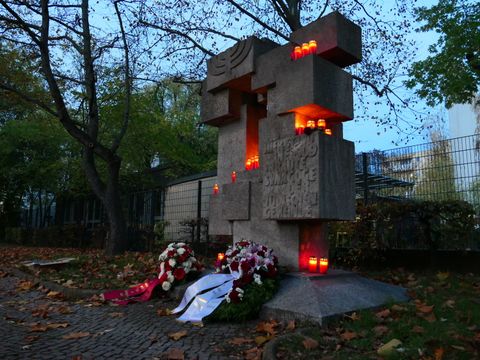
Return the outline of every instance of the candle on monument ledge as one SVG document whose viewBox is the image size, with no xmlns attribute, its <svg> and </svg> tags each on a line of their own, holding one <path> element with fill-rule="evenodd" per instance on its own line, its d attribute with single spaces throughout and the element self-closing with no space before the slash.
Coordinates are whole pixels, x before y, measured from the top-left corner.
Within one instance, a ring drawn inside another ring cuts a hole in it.
<svg viewBox="0 0 480 360">
<path fill-rule="evenodd" d="M 328 270 L 328 258 L 320 258 L 319 267 L 319 268 L 321 274 L 326 274 Z"/>
<path fill-rule="evenodd" d="M 219 186 L 218 184 L 214 184 L 213 189 L 213 194 L 216 195 L 219 193 Z"/>
<path fill-rule="evenodd" d="M 235 183 L 236 182 L 236 178 L 237 176 L 235 171 L 232 171 L 231 176 L 232 183 Z"/>
<path fill-rule="evenodd" d="M 247 171 L 252 170 L 252 161 L 249 157 L 249 159 L 247 159 L 246 163 L 246 167 L 245 167 Z"/>
<path fill-rule="evenodd" d="M 309 45 L 308 43 L 303 43 L 302 46 L 302 56 L 305 56 L 310 54 L 310 50 Z"/>
<path fill-rule="evenodd" d="M 317 258 L 315 256 L 311 256 L 309 259 L 308 266 L 308 271 L 312 273 L 317 272 Z"/>
<path fill-rule="evenodd" d="M 297 60 L 301 58 L 302 56 L 302 48 L 300 46 L 296 46 L 294 49 L 294 59 Z"/>
<path fill-rule="evenodd" d="M 225 254 L 223 253 L 218 253 L 217 255 L 217 259 L 218 261 L 222 261 L 224 258 Z"/>
<path fill-rule="evenodd" d="M 331 137 L 332 133 L 332 129 L 328 128 L 325 128 L 325 134 L 330 135 Z"/>
<path fill-rule="evenodd" d="M 317 122 L 317 127 L 320 129 L 324 130 L 326 127 L 326 120 L 322 119 L 318 119 Z"/>
<path fill-rule="evenodd" d="M 312 130 L 314 130 L 316 126 L 315 121 L 313 120 L 308 120 L 307 123 L 307 127 L 311 129 Z"/>
<path fill-rule="evenodd" d="M 310 40 L 309 43 L 309 50 L 310 54 L 316 54 L 317 50 L 317 42 L 314 40 Z"/>
</svg>

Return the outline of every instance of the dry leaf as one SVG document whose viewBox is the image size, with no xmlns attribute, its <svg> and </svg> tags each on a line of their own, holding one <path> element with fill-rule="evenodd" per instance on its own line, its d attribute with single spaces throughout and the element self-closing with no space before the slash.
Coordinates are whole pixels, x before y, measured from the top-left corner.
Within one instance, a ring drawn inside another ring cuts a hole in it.
<svg viewBox="0 0 480 360">
<path fill-rule="evenodd" d="M 453 345 L 451 345 L 452 348 L 457 350 L 464 351 L 465 351 L 465 348 L 461 346 Z"/>
<path fill-rule="evenodd" d="M 416 325 L 412 328 L 412 332 L 419 334 L 425 333 L 425 331 L 423 327 Z"/>
<path fill-rule="evenodd" d="M 62 335 L 62 339 L 78 339 L 90 336 L 91 334 L 88 332 L 74 332 L 63 336 Z"/>
<path fill-rule="evenodd" d="M 245 353 L 245 360 L 261 360 L 263 351 L 261 348 L 251 348 L 253 349 L 246 350 Z"/>
<path fill-rule="evenodd" d="M 405 307 L 395 304 L 391 307 L 391 309 L 392 311 L 401 312 L 406 310 Z"/>
<path fill-rule="evenodd" d="M 259 336 L 255 337 L 255 343 L 258 345 L 256 346 L 261 346 L 265 343 L 269 341 L 274 337 L 272 336 Z"/>
<path fill-rule="evenodd" d="M 341 339 L 345 341 L 349 341 L 358 337 L 357 333 L 355 332 L 347 331 L 340 335 Z"/>
<path fill-rule="evenodd" d="M 230 340 L 227 342 L 233 345 L 242 345 L 244 344 L 253 342 L 253 340 L 248 338 L 234 338 Z"/>
<path fill-rule="evenodd" d="M 383 336 L 384 335 L 389 332 L 389 328 L 383 325 L 379 325 L 373 328 L 374 331 L 376 336 L 379 337 Z"/>
<path fill-rule="evenodd" d="M 391 315 L 389 314 L 391 313 L 389 309 L 385 309 L 385 310 L 380 311 L 376 313 L 376 316 L 379 318 L 385 318 Z"/>
<path fill-rule="evenodd" d="M 402 343 L 400 340 L 396 339 L 392 339 L 387 343 L 379 348 L 377 351 L 378 355 L 383 356 L 381 357 L 386 357 L 390 355 L 394 352 L 395 348 L 402 344 Z"/>
<path fill-rule="evenodd" d="M 22 291 L 27 291 L 33 288 L 34 287 L 34 283 L 30 281 L 22 280 L 17 284 L 17 290 Z"/>
<path fill-rule="evenodd" d="M 63 306 L 61 306 L 56 310 L 61 314 L 69 314 L 73 313 L 72 309 L 70 307 L 62 305 Z"/>
<path fill-rule="evenodd" d="M 353 321 L 355 321 L 360 320 L 360 316 L 355 312 L 354 312 L 350 315 L 345 314 L 345 316 L 352 320 Z"/>
<path fill-rule="evenodd" d="M 167 316 L 171 315 L 171 310 L 164 308 L 161 308 L 157 309 L 157 315 L 162 316 Z"/>
<path fill-rule="evenodd" d="M 435 357 L 435 360 L 442 360 L 444 354 L 444 350 L 441 346 L 440 348 L 435 349 L 434 353 Z"/>
<path fill-rule="evenodd" d="M 295 320 L 290 320 L 287 325 L 286 330 L 291 331 L 295 330 L 296 326 Z"/>
<path fill-rule="evenodd" d="M 186 330 L 182 330 L 182 331 L 171 333 L 168 334 L 169 338 L 170 338 L 175 341 L 177 341 L 186 336 L 187 336 L 188 332 Z"/>
<path fill-rule="evenodd" d="M 69 323 L 49 323 L 48 322 L 47 327 L 50 329 L 65 328 L 69 326 Z"/>
<path fill-rule="evenodd" d="M 423 317 L 427 322 L 431 323 L 436 321 L 437 320 L 435 314 L 433 313 L 431 313 Z"/>
<path fill-rule="evenodd" d="M 432 312 L 434 307 L 434 305 L 428 306 L 429 305 L 424 305 L 418 306 L 417 304 L 417 311 L 418 311 L 423 314 L 428 314 Z"/>
<path fill-rule="evenodd" d="M 63 295 L 62 296 L 61 292 L 54 291 L 50 291 L 47 293 L 47 297 L 54 298 L 62 297 Z"/>
<path fill-rule="evenodd" d="M 47 325 L 45 324 L 35 323 L 30 326 L 30 331 L 33 332 L 44 332 L 48 330 L 49 329 Z"/>
<path fill-rule="evenodd" d="M 445 281 L 449 276 L 449 272 L 440 272 L 436 274 L 437 278 L 437 279 L 441 281 Z"/>
<path fill-rule="evenodd" d="M 111 317 L 115 318 L 124 317 L 125 315 L 125 313 L 121 312 L 114 312 L 107 314 Z"/>
<path fill-rule="evenodd" d="M 264 332 L 268 334 L 273 336 L 277 332 L 273 329 L 279 324 L 275 321 L 270 321 L 272 322 L 259 322 L 261 323 L 257 324 L 256 329 L 257 332 Z"/>
<path fill-rule="evenodd" d="M 184 352 L 182 349 L 176 348 L 170 348 L 162 355 L 168 360 L 183 360 L 185 359 Z"/>
<path fill-rule="evenodd" d="M 48 316 L 48 310 L 46 309 L 42 309 L 38 308 L 33 310 L 32 311 L 32 316 L 35 317 L 40 317 L 44 319 L 46 319 Z"/>
<path fill-rule="evenodd" d="M 450 300 L 452 299 L 448 300 L 443 304 L 444 307 L 448 307 L 453 309 L 455 305 L 455 300 Z"/>
<path fill-rule="evenodd" d="M 302 342 L 305 349 L 310 350 L 317 348 L 319 345 L 318 341 L 315 340 L 309 337 L 306 337 Z"/>
</svg>

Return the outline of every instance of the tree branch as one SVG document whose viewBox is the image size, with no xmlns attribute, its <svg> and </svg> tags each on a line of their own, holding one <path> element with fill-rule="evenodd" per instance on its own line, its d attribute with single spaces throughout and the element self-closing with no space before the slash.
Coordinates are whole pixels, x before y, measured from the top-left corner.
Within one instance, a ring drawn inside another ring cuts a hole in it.
<svg viewBox="0 0 480 360">
<path fill-rule="evenodd" d="M 239 5 L 233 0 L 225 0 L 227 1 L 233 6 L 239 10 L 242 13 L 246 15 L 262 26 L 273 33 L 287 41 L 289 41 L 289 38 L 279 31 L 280 30 L 275 29 L 267 24 L 250 12 Z"/>
<path fill-rule="evenodd" d="M 120 132 L 113 142 L 111 147 L 111 151 L 115 153 L 119 146 L 127 130 L 129 122 L 130 112 L 131 89 L 132 85 L 132 80 L 130 74 L 129 50 L 122 18 L 119 9 L 118 4 L 118 0 L 114 2 L 116 14 L 119 22 L 120 27 L 124 53 L 125 59 L 125 79 L 124 83 L 125 87 L 125 100 L 123 118 L 123 123 Z"/>
<path fill-rule="evenodd" d="M 34 98 L 15 88 L 6 84 L 2 83 L 0 83 L 0 89 L 2 89 L 6 91 L 14 94 L 18 96 L 24 100 L 37 106 L 41 108 L 52 115 L 56 117 L 58 117 L 58 113 L 53 109 L 51 107 L 37 99 Z"/>
</svg>

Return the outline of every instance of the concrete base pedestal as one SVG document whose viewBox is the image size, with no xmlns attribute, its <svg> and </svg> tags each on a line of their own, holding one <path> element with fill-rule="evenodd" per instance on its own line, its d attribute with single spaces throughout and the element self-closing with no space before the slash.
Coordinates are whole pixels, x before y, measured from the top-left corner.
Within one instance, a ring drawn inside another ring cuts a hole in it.
<svg viewBox="0 0 480 360">
<path fill-rule="evenodd" d="M 379 307 L 390 301 L 398 302 L 409 301 L 404 288 L 365 278 L 355 273 L 339 270 L 330 270 L 327 275 L 313 274 L 300 272 L 287 274 L 281 282 L 279 291 L 271 300 L 264 305 L 260 315 L 263 319 L 291 320 L 315 322 L 321 325 L 327 319 L 358 310 Z"/>
</svg>

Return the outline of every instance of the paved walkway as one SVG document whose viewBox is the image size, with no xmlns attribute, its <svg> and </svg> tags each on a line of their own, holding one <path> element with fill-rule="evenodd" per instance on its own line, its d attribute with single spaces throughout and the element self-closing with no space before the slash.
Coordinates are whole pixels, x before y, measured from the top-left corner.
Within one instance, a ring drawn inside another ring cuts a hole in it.
<svg viewBox="0 0 480 360">
<path fill-rule="evenodd" d="M 165 354 L 173 349 L 181 349 L 185 355 L 185 359 L 210 359 L 243 358 L 242 350 L 233 348 L 227 340 L 236 337 L 251 336 L 255 323 L 239 324 L 207 324 L 205 328 L 177 322 L 174 316 L 159 316 L 156 311 L 160 308 L 173 308 L 176 304 L 156 300 L 143 304 L 137 304 L 121 307 L 105 305 L 95 306 L 87 302 L 72 303 L 49 298 L 43 292 L 35 290 L 17 291 L 19 279 L 10 275 L 0 279 L 0 359 L 83 359 L 161 359 L 176 358 Z M 67 327 L 47 330 L 43 332 L 31 332 L 33 323 L 68 323 Z M 168 334 L 186 330 L 188 335 L 177 341 L 170 339 Z M 79 332 L 91 334 L 85 337 L 76 339 L 62 339 L 66 335 Z M 39 308 L 48 309 L 47 318 L 38 317 Z M 71 308 L 71 313 L 61 314 L 69 311 L 66 307 Z"/>
</svg>

